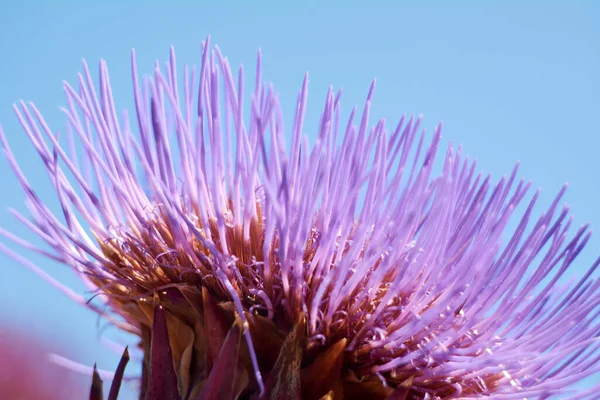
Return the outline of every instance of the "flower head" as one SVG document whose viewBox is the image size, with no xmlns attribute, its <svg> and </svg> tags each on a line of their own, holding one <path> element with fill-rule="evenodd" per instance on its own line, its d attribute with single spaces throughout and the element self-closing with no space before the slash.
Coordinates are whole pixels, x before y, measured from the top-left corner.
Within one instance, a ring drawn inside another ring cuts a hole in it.
<svg viewBox="0 0 600 400">
<path fill-rule="evenodd" d="M 226 59 L 205 42 L 200 70 L 184 68 L 182 91 L 173 50 L 164 73 L 157 62 L 154 76 L 139 80 L 133 52 L 135 116 L 117 114 L 106 65 L 102 60 L 97 87 L 86 64 L 77 89 L 65 83 L 67 132 L 60 137 L 49 128 L 33 104 L 15 107 L 19 120 L 44 163 L 61 202 L 61 213 L 52 213 L 28 183 L 1 132 L 6 155 L 25 192 L 32 220 L 17 216 L 50 246 L 50 252 L 4 233 L 31 250 L 38 251 L 74 268 L 89 286 L 101 293 L 115 315 L 111 321 L 139 336 L 145 355 L 141 390 L 148 399 L 270 398 L 361 399 L 533 398 L 568 392 L 573 384 L 598 371 L 599 283 L 591 277 L 598 261 L 580 281 L 563 287 L 561 279 L 590 236 L 586 225 L 569 237 L 568 208 L 559 206 L 562 190 L 543 215 L 530 223 L 536 192 L 513 233 L 505 228 L 518 204 L 526 197 L 530 185 L 516 179 L 517 169 L 497 182 L 475 173 L 475 164 L 451 146 L 445 151 L 441 173 L 433 172 L 441 136 L 441 124 L 428 144 L 418 118 L 404 118 L 389 132 L 383 119 L 370 126 L 369 112 L 374 86 L 370 88 L 362 115 L 354 109 L 345 123 L 341 118 L 340 95 L 328 90 L 314 145 L 303 135 L 308 89 L 307 76 L 300 91 L 290 132 L 286 130 L 277 94 L 261 80 L 260 52 L 255 87 L 247 94 L 241 67 L 236 81 Z M 35 269 L 27 260 L 3 247 L 5 251 Z"/>
</svg>

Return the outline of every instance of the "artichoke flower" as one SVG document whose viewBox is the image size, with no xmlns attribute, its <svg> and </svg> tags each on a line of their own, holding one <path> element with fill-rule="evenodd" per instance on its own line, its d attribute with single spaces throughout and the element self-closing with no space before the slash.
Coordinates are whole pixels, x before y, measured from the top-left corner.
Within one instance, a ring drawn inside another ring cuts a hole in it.
<svg viewBox="0 0 600 400">
<path fill-rule="evenodd" d="M 530 399 L 572 394 L 576 399 L 595 398 L 598 389 L 585 392 L 572 386 L 599 371 L 600 293 L 594 263 L 580 280 L 564 285 L 561 279 L 590 237 L 587 225 L 571 234 L 568 208 L 560 204 L 564 189 L 537 219 L 531 212 L 539 194 L 527 197 L 531 185 L 517 178 L 517 170 L 497 181 L 475 172 L 475 164 L 451 144 L 441 158 L 441 172 L 434 167 L 441 140 L 441 123 L 430 137 L 420 130 L 421 117 L 403 117 L 389 131 L 384 119 L 369 123 L 374 82 L 361 112 L 354 109 L 342 120 L 340 93 L 329 89 L 312 145 L 304 134 L 309 78 L 305 76 L 288 130 L 276 91 L 262 81 L 259 51 L 255 86 L 247 90 L 242 67 L 236 79 L 226 58 L 204 41 L 201 67 L 178 70 L 173 49 L 164 71 L 157 62 L 153 75 L 140 79 L 132 52 L 134 115 L 117 112 L 106 63 L 101 60 L 96 83 L 86 63 L 77 88 L 65 83 L 67 133 L 55 134 L 32 103 L 15 106 L 17 117 L 44 164 L 62 207 L 58 213 L 49 209 L 22 172 L 3 132 L 0 136 L 8 160 L 25 193 L 30 219 L 16 212 L 17 217 L 48 245 L 41 248 L 2 230 L 3 234 L 28 250 L 41 253 L 74 269 L 110 311 L 73 293 L 5 245 L 1 249 L 119 327 L 138 336 L 143 355 L 140 400 L 295 399 Z M 116 400 L 129 356 L 126 350 L 106 398 Z M 95 373 L 89 399 L 104 399 L 102 381 Z M 529 203 L 513 232 L 506 227 L 523 200 Z"/>
</svg>

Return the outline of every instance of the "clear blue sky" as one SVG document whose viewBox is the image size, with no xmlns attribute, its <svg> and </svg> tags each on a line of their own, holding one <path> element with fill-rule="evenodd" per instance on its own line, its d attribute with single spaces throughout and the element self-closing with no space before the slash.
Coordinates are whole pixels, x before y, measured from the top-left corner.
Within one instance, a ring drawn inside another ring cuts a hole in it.
<svg viewBox="0 0 600 400">
<path fill-rule="evenodd" d="M 516 161 L 522 160 L 521 175 L 543 188 L 542 203 L 547 204 L 565 181 L 571 184 L 566 198 L 576 216 L 576 225 L 588 221 L 600 226 L 599 146 L 600 78 L 600 2 L 537 2 L 524 6 L 515 1 L 500 5 L 453 2 L 454 6 L 395 2 L 326 2 L 224 2 L 217 5 L 201 5 L 201 1 L 170 5 L 148 2 L 80 2 L 76 5 L 59 2 L 2 1 L 0 11 L 0 121 L 32 184 L 42 192 L 53 192 L 13 114 L 11 104 L 21 99 L 35 102 L 54 130 L 64 130 L 65 122 L 59 107 L 66 104 L 62 91 L 62 79 L 74 83 L 84 57 L 95 68 L 100 57 L 107 59 L 118 107 L 131 107 L 130 48 L 136 47 L 140 71 L 152 72 L 154 59 L 167 60 L 169 44 L 176 47 L 179 65 L 200 63 L 200 41 L 210 34 L 234 67 L 243 62 L 251 72 L 258 46 L 263 50 L 264 79 L 273 82 L 289 118 L 305 71 L 311 76 L 307 132 L 315 127 L 328 86 L 344 87 L 343 109 L 362 103 L 373 77 L 378 81 L 372 115 L 394 123 L 404 113 L 424 113 L 424 125 L 431 131 L 440 120 L 444 120 L 444 139 L 462 143 L 466 152 L 479 160 L 479 168 L 498 177 L 509 172 Z M 0 254 L 0 325 L 10 323 L 25 327 L 72 346 L 75 360 L 113 370 L 118 359 L 98 345 L 98 317 L 59 295 L 30 272 Z M 7 212 L 8 206 L 24 211 L 23 195 L 3 158 L 0 162 L 0 226 L 32 238 Z M 76 289 L 83 289 L 65 268 L 35 256 L 34 261 Z M 577 264 L 579 273 L 600 253 L 600 235 L 595 236 Z"/>
</svg>

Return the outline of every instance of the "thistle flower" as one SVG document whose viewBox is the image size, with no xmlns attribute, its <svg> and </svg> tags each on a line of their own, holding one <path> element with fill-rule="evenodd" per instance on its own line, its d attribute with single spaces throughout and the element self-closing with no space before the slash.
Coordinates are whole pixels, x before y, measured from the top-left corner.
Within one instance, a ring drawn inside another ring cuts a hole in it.
<svg viewBox="0 0 600 400">
<path fill-rule="evenodd" d="M 303 136 L 309 78 L 302 83 L 290 132 L 286 132 L 282 110 L 273 88 L 262 83 L 259 51 L 255 87 L 247 94 L 241 67 L 236 82 L 226 58 L 204 42 L 200 72 L 185 67 L 181 91 L 173 49 L 164 73 L 157 62 L 154 75 L 140 81 L 133 52 L 132 67 L 135 116 L 117 114 L 106 64 L 101 60 L 97 87 L 86 64 L 77 89 L 65 83 L 67 128 L 65 141 L 52 131 L 33 104 L 15 107 L 18 119 L 44 163 L 61 205 L 61 216 L 51 212 L 24 177 L 4 135 L 0 135 L 9 162 L 24 190 L 31 221 L 17 213 L 17 217 L 50 247 L 50 251 L 3 232 L 17 243 L 72 267 L 112 310 L 107 319 L 139 337 L 144 356 L 140 399 L 436 399 L 492 397 L 496 399 L 542 398 L 577 392 L 572 385 L 599 371 L 599 283 L 591 276 L 600 260 L 578 281 L 563 286 L 561 279 L 590 236 L 586 225 L 569 237 L 568 207 L 559 208 L 563 188 L 545 213 L 531 224 L 536 191 L 512 234 L 506 227 L 517 205 L 525 198 L 530 185 L 516 179 L 517 169 L 497 182 L 475 173 L 475 164 L 450 145 L 443 157 L 442 173 L 434 174 L 434 161 L 440 143 L 441 124 L 428 144 L 419 129 L 422 118 L 403 118 L 390 132 L 383 121 L 369 125 L 373 83 L 360 118 L 353 109 L 346 123 L 341 121 L 340 94 L 328 90 L 314 146 Z M 102 310 L 46 276 L 52 283 L 89 308 Z M 38 268 L 5 246 L 3 250 L 31 268 Z M 596 398 L 596 391 L 577 393 L 574 398 Z M 93 395 L 101 399 L 101 384 L 95 379 Z M 115 400 L 119 377 L 108 397 Z M 118 377 L 128 360 L 124 356 Z"/>
</svg>

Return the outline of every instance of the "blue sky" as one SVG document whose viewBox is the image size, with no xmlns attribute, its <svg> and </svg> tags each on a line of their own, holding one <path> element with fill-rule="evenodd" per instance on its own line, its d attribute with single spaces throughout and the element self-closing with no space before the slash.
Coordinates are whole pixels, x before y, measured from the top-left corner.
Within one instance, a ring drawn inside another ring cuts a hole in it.
<svg viewBox="0 0 600 400">
<path fill-rule="evenodd" d="M 252 72 L 257 47 L 263 50 L 263 78 L 274 83 L 289 118 L 305 71 L 311 73 L 307 132 L 313 134 L 328 86 L 344 89 L 342 104 L 346 113 L 356 104 L 362 105 L 372 78 L 378 78 L 372 117 L 384 117 L 393 125 L 403 113 L 423 113 L 425 126 L 431 132 L 440 119 L 444 121 L 444 140 L 462 144 L 465 152 L 478 159 L 479 169 L 499 177 L 510 172 L 515 162 L 521 160 L 521 175 L 543 189 L 542 204 L 548 204 L 564 182 L 570 182 L 566 200 L 572 207 L 577 225 L 588 221 L 600 226 L 599 146 L 600 134 L 597 118 L 600 108 L 600 8 L 599 2 L 505 2 L 501 5 L 490 2 L 419 3 L 415 2 L 306 2 L 225 2 L 210 5 L 191 1 L 168 6 L 165 2 L 79 2 L 75 5 L 56 1 L 51 2 L 3 1 L 0 12 L 0 122 L 32 185 L 42 193 L 53 191 L 12 111 L 12 103 L 22 100 L 34 101 L 54 130 L 64 130 L 65 122 L 59 107 L 66 104 L 61 81 L 76 82 L 83 57 L 95 68 L 100 57 L 107 60 L 118 108 L 131 108 L 130 49 L 136 47 L 140 72 L 151 73 L 155 59 L 166 61 L 170 44 L 175 46 L 179 64 L 200 64 L 200 43 L 209 34 L 234 66 L 243 63 Z M 118 359 L 98 344 L 99 318 L 68 300 L 12 260 L 0 254 L 0 323 L 21 326 L 70 346 L 76 360 L 90 365 L 97 360 L 102 368 L 113 369 Z M 23 196 L 4 158 L 0 162 L 0 226 L 32 238 L 6 211 L 10 206 L 24 212 Z M 33 261 L 78 290 L 84 290 L 68 270 L 38 257 L 32 257 Z M 600 236 L 594 236 L 575 266 L 580 274 L 600 252 Z"/>
</svg>

